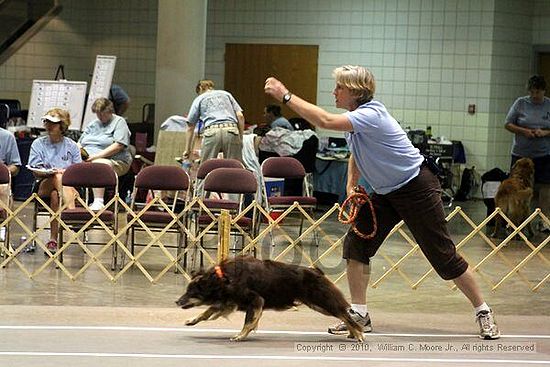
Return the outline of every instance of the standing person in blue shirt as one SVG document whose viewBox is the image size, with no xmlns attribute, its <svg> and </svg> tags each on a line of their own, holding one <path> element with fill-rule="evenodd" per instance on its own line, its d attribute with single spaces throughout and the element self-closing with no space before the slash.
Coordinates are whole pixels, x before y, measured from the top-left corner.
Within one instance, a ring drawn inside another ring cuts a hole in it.
<svg viewBox="0 0 550 367">
<path fill-rule="evenodd" d="M 190 153 L 193 149 L 193 142 L 195 125 L 200 120 L 203 124 L 203 139 L 201 149 L 201 162 L 217 157 L 218 153 L 222 152 L 224 158 L 231 158 L 242 161 L 242 137 L 244 129 L 244 117 L 242 109 L 235 99 L 229 92 L 221 90 L 214 90 L 214 81 L 208 80 L 200 80 L 196 87 L 197 96 L 192 103 L 189 113 L 187 117 L 189 121 L 187 148 L 183 155 L 184 158 L 188 158 Z"/>
<path fill-rule="evenodd" d="M 114 109 L 115 114 L 123 117 L 128 108 L 130 103 L 130 98 L 127 93 L 123 88 L 116 84 L 112 84 L 109 93 L 109 99 L 113 103 Z"/>
<path fill-rule="evenodd" d="M 81 162 L 80 150 L 75 142 L 69 138 L 64 136 L 71 123 L 69 112 L 59 108 L 53 108 L 44 115 L 42 119 L 47 135 L 34 140 L 31 146 L 28 163 L 30 167 L 44 169 L 52 169 L 53 173 L 46 173 L 37 171 L 33 171 L 34 176 L 40 180 L 38 188 L 38 195 L 41 197 L 49 197 L 50 201 L 50 207 L 56 212 L 59 208 L 59 195 L 62 194 L 64 202 L 68 203 L 68 208 L 74 208 L 75 204 L 76 190 L 71 187 L 63 187 L 61 179 L 62 175 L 66 168 L 75 163 Z M 47 246 L 50 251 L 55 252 L 57 248 L 57 241 L 59 228 L 59 224 L 57 220 L 52 220 L 51 224 L 50 239 L 47 243 Z"/>
<path fill-rule="evenodd" d="M 119 177 L 128 172 L 132 161 L 132 157 L 129 150 L 130 140 L 130 131 L 124 118 L 114 114 L 114 107 L 112 102 L 106 98 L 99 98 L 92 104 L 92 111 L 97 114 L 97 118 L 89 123 L 84 130 L 79 140 L 80 147 L 81 145 L 90 156 L 85 161 L 110 165 Z M 96 211 L 101 210 L 104 206 L 104 188 L 93 188 L 94 200 L 89 209 Z"/>
<path fill-rule="evenodd" d="M 349 160 L 347 189 L 348 195 L 358 191 L 355 187 L 361 175 L 370 183 L 374 191 L 372 197 L 378 228 L 375 236 L 371 239 L 363 239 L 350 229 L 344 240 L 343 256 L 347 261 L 347 274 L 351 297 L 350 315 L 364 327 L 365 332 L 372 331 L 372 326 L 366 303 L 366 294 L 370 273 L 369 263 L 391 230 L 399 221 L 404 220 L 417 241 L 422 251 L 437 273 L 445 280 L 452 280 L 474 306 L 476 319 L 480 327 L 480 337 L 487 339 L 498 339 L 500 335 L 491 310 L 484 300 L 480 289 L 468 264 L 457 252 L 448 230 L 440 194 L 441 190 L 437 177 L 430 171 L 418 149 L 414 148 L 406 134 L 381 102 L 373 100 L 375 89 L 374 77 L 367 68 L 349 65 L 336 68 L 333 73 L 336 83 L 333 93 L 336 107 L 349 111 L 342 114 L 330 113 L 292 94 L 281 82 L 274 78 L 267 78 L 265 85 L 265 92 L 285 104 L 309 122 L 318 127 L 344 132 L 352 154 Z M 363 205 L 354 224 L 361 233 L 371 233 L 374 226 L 369 205 Z M 331 334 L 348 334 L 345 324 L 338 324 L 328 330 Z"/>
<path fill-rule="evenodd" d="M 546 82 L 543 76 L 535 75 L 529 79 L 527 84 L 528 96 L 519 97 L 510 108 L 505 120 L 505 128 L 514 134 L 511 152 L 511 167 L 519 159 L 524 157 L 531 158 L 535 165 L 535 176 L 534 195 L 535 205 L 539 207 L 546 216 L 550 218 L 550 99 L 545 97 L 546 87 Z M 542 222 L 540 229 L 545 232 L 550 232 L 550 227 Z"/>
</svg>

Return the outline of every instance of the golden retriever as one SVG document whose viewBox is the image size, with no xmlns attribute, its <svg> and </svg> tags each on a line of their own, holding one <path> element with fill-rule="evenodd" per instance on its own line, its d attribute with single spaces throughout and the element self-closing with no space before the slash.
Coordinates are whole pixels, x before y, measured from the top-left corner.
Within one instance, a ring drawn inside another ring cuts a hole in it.
<svg viewBox="0 0 550 367">
<path fill-rule="evenodd" d="M 505 215 L 518 227 L 530 214 L 531 210 L 530 204 L 533 196 L 534 164 L 532 160 L 528 158 L 521 158 L 513 165 L 510 173 L 510 177 L 502 182 L 499 187 L 495 197 L 495 205 L 500 208 Z M 500 216 L 496 216 L 495 229 L 493 237 L 499 236 L 501 229 L 506 228 L 506 221 Z M 530 222 L 526 227 L 530 238 L 533 234 Z"/>
</svg>

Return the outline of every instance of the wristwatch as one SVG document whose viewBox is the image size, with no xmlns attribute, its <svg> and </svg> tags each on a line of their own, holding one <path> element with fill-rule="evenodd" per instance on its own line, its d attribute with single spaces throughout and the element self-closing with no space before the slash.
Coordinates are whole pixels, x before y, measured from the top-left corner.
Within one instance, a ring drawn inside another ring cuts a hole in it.
<svg viewBox="0 0 550 367">
<path fill-rule="evenodd" d="M 288 92 L 285 94 L 284 95 L 282 101 L 283 104 L 287 104 L 290 100 L 292 96 L 292 93 Z"/>
</svg>

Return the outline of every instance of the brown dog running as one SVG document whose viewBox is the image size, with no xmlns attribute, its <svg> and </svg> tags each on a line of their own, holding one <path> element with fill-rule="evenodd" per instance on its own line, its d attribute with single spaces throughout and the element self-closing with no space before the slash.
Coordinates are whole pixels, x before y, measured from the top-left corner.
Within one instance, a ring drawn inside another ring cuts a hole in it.
<svg viewBox="0 0 550 367">
<path fill-rule="evenodd" d="M 354 338 L 358 341 L 363 341 L 363 329 L 350 316 L 348 312 L 349 304 L 336 286 L 326 278 L 320 270 L 268 260 L 259 260 L 252 257 L 238 257 L 233 259 L 226 260 L 216 266 L 194 276 L 189 284 L 185 293 L 176 303 L 184 309 L 202 305 L 209 305 L 208 309 L 194 318 L 187 320 L 185 325 L 194 325 L 202 321 L 216 319 L 221 316 L 226 316 L 237 310 L 246 312 L 244 325 L 241 331 L 230 339 L 236 341 L 244 340 L 252 330 L 257 329 L 259 320 L 264 309 L 285 310 L 299 304 L 304 304 L 323 314 L 333 316 L 345 322 L 350 332 L 349 336 Z"/>
<path fill-rule="evenodd" d="M 534 168 L 534 164 L 532 160 L 528 158 L 521 158 L 515 162 L 510 173 L 510 177 L 502 182 L 499 187 L 495 197 L 495 205 L 500 208 L 505 215 L 518 227 L 530 214 L 531 210 L 530 205 L 533 194 Z M 498 215 L 495 220 L 495 230 L 492 237 L 496 237 L 500 235 L 501 229 L 506 228 L 506 221 Z M 526 226 L 529 238 L 533 236 L 533 233 L 530 223 Z"/>
</svg>

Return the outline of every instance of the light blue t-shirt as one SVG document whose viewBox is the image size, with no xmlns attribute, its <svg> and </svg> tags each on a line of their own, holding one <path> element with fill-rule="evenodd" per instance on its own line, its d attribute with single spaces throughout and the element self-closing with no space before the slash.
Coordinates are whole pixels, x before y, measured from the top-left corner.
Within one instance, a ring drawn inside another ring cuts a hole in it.
<svg viewBox="0 0 550 367">
<path fill-rule="evenodd" d="M 82 161 L 80 151 L 76 143 L 68 137 L 63 137 L 63 140 L 57 143 L 53 143 L 48 136 L 43 136 L 33 141 L 30 150 L 28 163 L 31 167 L 51 169 L 64 169 L 75 163 L 79 163 Z"/>
<path fill-rule="evenodd" d="M 270 124 L 271 128 L 279 127 L 287 129 L 293 131 L 294 129 L 290 123 L 285 117 L 281 116 L 277 118 Z"/>
<path fill-rule="evenodd" d="M 12 133 L 0 127 L 0 162 L 2 162 L 6 165 L 12 165 L 21 166 L 21 161 L 15 137 Z"/>
<path fill-rule="evenodd" d="M 550 129 L 550 99 L 545 96 L 542 104 L 534 104 L 529 96 L 525 96 L 517 99 L 511 107 L 505 119 L 505 123 L 512 123 L 521 127 L 533 129 Z M 550 155 L 550 136 L 535 138 L 530 138 L 526 137 L 521 134 L 514 134 L 511 152 L 514 155 L 532 158 Z"/>
<path fill-rule="evenodd" d="M 113 114 L 111 119 L 107 124 L 103 124 L 98 118 L 89 123 L 84 130 L 79 142 L 90 155 L 96 154 L 116 142 L 126 146 L 123 150 L 108 158 L 113 160 L 122 161 L 128 164 L 131 164 L 132 158 L 128 148 L 130 141 L 130 131 L 124 118 L 117 115 Z"/>
<path fill-rule="evenodd" d="M 345 137 L 360 173 L 378 194 L 386 194 L 396 190 L 403 186 L 418 175 L 420 167 L 424 160 L 418 149 L 414 147 L 401 127 L 389 113 L 384 105 L 378 101 L 372 101 L 359 106 L 356 110 L 345 113 L 353 127 L 353 132 L 346 132 Z"/>
<path fill-rule="evenodd" d="M 236 113 L 242 111 L 242 109 L 235 99 L 229 92 L 221 90 L 210 90 L 196 97 L 192 104 L 188 116 L 188 120 L 195 125 L 201 119 L 205 128 L 217 123 L 230 122 L 238 123 L 238 121 Z"/>
</svg>

